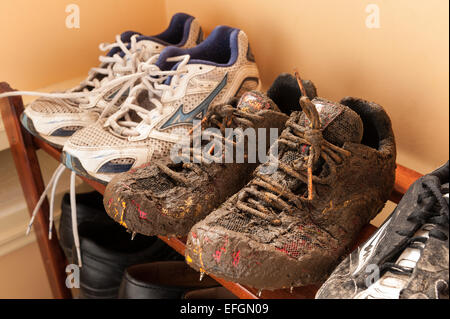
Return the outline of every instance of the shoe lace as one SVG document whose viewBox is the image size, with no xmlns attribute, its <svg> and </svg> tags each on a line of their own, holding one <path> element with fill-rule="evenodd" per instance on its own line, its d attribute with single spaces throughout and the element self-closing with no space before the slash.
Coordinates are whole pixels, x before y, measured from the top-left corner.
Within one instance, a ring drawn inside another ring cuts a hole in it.
<svg viewBox="0 0 450 319">
<path fill-rule="evenodd" d="M 225 129 L 233 127 L 237 127 L 244 129 L 255 126 L 255 122 L 261 120 L 262 116 L 245 112 L 236 108 L 232 104 L 237 104 L 236 100 L 230 102 L 231 104 L 218 104 L 210 107 L 201 121 L 188 132 L 189 139 L 188 146 L 188 155 L 183 154 L 179 154 L 177 159 L 183 164 L 181 168 L 191 170 L 199 174 L 205 172 L 202 165 L 208 165 L 215 161 L 210 158 L 205 157 L 198 153 L 198 148 L 195 144 L 193 136 L 197 129 L 218 128 L 221 134 L 212 132 L 210 136 L 218 140 L 222 145 L 226 145 L 222 149 L 222 154 L 214 154 L 214 158 L 219 156 L 223 159 L 225 155 L 225 147 L 236 147 L 237 145 L 232 136 L 227 135 Z M 189 181 L 184 177 L 182 173 L 172 169 L 176 164 L 157 160 L 153 162 L 161 171 L 176 181 L 186 186 L 189 186 Z M 212 155 L 214 151 L 214 144 L 207 152 Z"/>
<path fill-rule="evenodd" d="M 39 210 L 48 194 L 50 191 L 49 222 L 49 226 L 48 237 L 51 241 L 53 234 L 54 212 L 54 207 L 55 193 L 57 185 L 62 174 L 66 169 L 66 168 L 63 164 L 59 164 L 49 181 L 41 196 L 36 205 L 33 211 L 26 231 L 26 235 L 30 234 L 32 226 Z M 70 203 L 71 209 L 72 231 L 74 239 L 74 243 L 77 254 L 77 258 L 79 267 L 82 267 L 81 251 L 80 246 L 80 242 L 78 232 L 78 225 L 76 205 L 76 192 L 75 188 L 76 184 L 75 176 L 76 178 L 76 173 L 72 171 L 70 178 Z"/>
<path fill-rule="evenodd" d="M 138 73 L 137 67 L 141 59 L 145 53 L 152 56 L 147 62 L 151 63 L 159 56 L 145 51 L 145 49 L 138 49 L 136 45 L 136 39 L 137 35 L 132 35 L 129 46 L 124 43 L 118 34 L 115 43 L 109 44 L 100 44 L 100 50 L 105 51 L 109 51 L 117 47 L 123 51 L 123 57 L 118 52 L 112 56 L 100 56 L 101 66 L 90 70 L 87 78 L 75 88 L 64 93 L 47 93 L 28 91 L 16 91 L 0 94 L 0 98 L 27 95 L 55 98 L 74 99 L 79 103 L 79 107 L 85 109 L 95 106 L 96 104 L 89 100 L 89 97 L 97 97 L 93 101 L 98 101 L 99 97 L 103 96 L 113 88 L 121 85 L 122 87 L 102 112 L 101 117 L 115 104 L 125 91 L 129 87 L 138 79 L 145 74 L 144 70 Z M 37 214 L 47 195 L 50 191 L 49 224 L 49 229 L 48 238 L 52 239 L 53 231 L 54 209 L 54 203 L 56 188 L 62 174 L 66 169 L 64 165 L 60 164 L 55 171 L 35 207 L 32 213 L 26 232 L 27 236 L 29 234 Z M 82 266 L 80 245 L 78 233 L 75 194 L 75 172 L 72 171 L 70 181 L 70 194 L 72 225 L 75 247 L 77 252 L 78 262 L 80 267 Z M 94 87 L 90 91 L 89 87 Z"/>
<path fill-rule="evenodd" d="M 111 133 L 124 138 L 136 136 L 140 136 L 140 132 L 135 128 L 142 122 L 150 125 L 154 119 L 160 117 L 163 113 L 164 106 L 161 100 L 161 96 L 173 96 L 182 76 L 188 73 L 186 66 L 190 58 L 189 54 L 180 56 L 170 57 L 165 61 L 172 62 L 178 62 L 176 69 L 168 70 L 161 70 L 155 63 L 159 56 L 154 56 L 144 63 L 140 64 L 134 80 L 122 87 L 122 90 L 130 90 L 128 96 L 117 111 L 109 116 L 104 123 L 104 128 L 110 128 Z M 149 110 L 137 104 L 138 96 L 145 90 L 148 95 L 148 99 L 156 108 Z M 133 120 L 131 114 L 132 110 L 138 115 L 141 121 L 139 122 Z M 170 83 L 166 83 L 170 76 Z M 103 113 L 107 113 L 108 106 Z M 110 106 L 114 105 L 111 100 Z"/>
<path fill-rule="evenodd" d="M 334 145 L 323 138 L 320 119 L 316 107 L 308 98 L 302 84 L 300 76 L 295 72 L 299 86 L 302 92 L 300 103 L 303 111 L 312 124 L 308 127 L 304 127 L 298 124 L 301 114 L 299 113 L 291 116 L 286 123 L 286 127 L 277 142 L 282 147 L 277 158 L 281 158 L 285 150 L 291 149 L 296 151 L 306 144 L 309 148 L 309 154 L 306 162 L 301 158 L 294 161 L 289 165 L 275 159 L 278 164 L 278 169 L 293 178 L 298 180 L 307 185 L 307 197 L 299 196 L 273 179 L 271 175 L 255 172 L 255 178 L 239 194 L 236 206 L 238 210 L 269 221 L 274 225 L 281 225 L 277 211 L 291 214 L 297 209 L 303 208 L 306 203 L 311 203 L 317 196 L 315 189 L 315 183 L 325 184 L 330 182 L 330 178 L 336 173 L 336 166 L 344 161 L 346 157 L 350 156 L 350 152 Z M 321 157 L 328 165 L 330 172 L 327 177 L 319 177 L 312 174 L 319 161 Z"/>
<path fill-rule="evenodd" d="M 85 80 L 80 83 L 77 87 L 71 90 L 71 92 L 82 91 L 88 91 L 92 88 L 99 88 L 104 80 L 109 80 L 117 77 L 117 73 L 123 74 L 126 73 L 130 73 L 135 70 L 133 67 L 136 63 L 138 49 L 136 45 L 138 33 L 130 37 L 130 43 L 124 43 L 121 39 L 121 35 L 116 35 L 116 42 L 112 43 L 102 43 L 99 45 L 99 49 L 104 52 L 109 52 L 118 47 L 123 53 L 122 57 L 118 52 L 112 56 L 105 55 L 103 56 L 99 56 L 100 66 L 91 68 L 88 73 L 88 75 Z"/>
</svg>

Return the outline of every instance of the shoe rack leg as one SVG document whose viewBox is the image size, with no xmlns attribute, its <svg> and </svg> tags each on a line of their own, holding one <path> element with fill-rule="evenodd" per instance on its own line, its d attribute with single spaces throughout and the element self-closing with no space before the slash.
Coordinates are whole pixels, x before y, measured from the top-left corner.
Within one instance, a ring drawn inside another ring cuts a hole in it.
<svg viewBox="0 0 450 319">
<path fill-rule="evenodd" d="M 44 184 L 39 164 L 36 153 L 36 148 L 33 143 L 31 135 L 24 130 L 19 121 L 19 117 L 24 108 L 21 97 L 12 97 L 0 99 L 0 108 L 3 121 L 8 138 L 10 147 L 30 214 L 31 214 L 40 196 L 44 189 Z M 70 290 L 65 285 L 66 275 L 65 271 L 66 263 L 66 259 L 55 235 L 52 240 L 48 240 L 49 212 L 48 200 L 45 200 L 35 219 L 34 228 L 41 255 L 49 281 L 51 289 L 55 298 L 72 298 Z M 12 91 L 11 87 L 3 81 L 0 85 L 0 93 Z"/>
</svg>

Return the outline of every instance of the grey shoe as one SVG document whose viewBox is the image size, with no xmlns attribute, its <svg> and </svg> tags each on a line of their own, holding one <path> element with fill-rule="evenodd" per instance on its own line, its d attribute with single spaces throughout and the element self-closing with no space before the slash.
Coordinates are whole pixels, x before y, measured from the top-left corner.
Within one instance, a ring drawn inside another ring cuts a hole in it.
<svg viewBox="0 0 450 319">
<path fill-rule="evenodd" d="M 402 299 L 417 298 L 422 299 L 449 298 L 449 209 L 448 205 L 449 197 L 449 162 L 445 165 L 431 173 L 420 178 L 410 187 L 392 214 L 372 237 L 343 261 L 317 293 L 316 298 L 320 299 L 343 298 L 366 299 Z"/>
</svg>

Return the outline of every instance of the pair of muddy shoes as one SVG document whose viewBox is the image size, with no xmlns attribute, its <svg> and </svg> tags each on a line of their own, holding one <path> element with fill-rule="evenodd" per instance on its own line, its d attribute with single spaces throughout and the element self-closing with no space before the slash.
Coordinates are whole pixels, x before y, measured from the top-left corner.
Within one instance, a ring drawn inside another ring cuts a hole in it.
<svg viewBox="0 0 450 319">
<path fill-rule="evenodd" d="M 266 95 L 254 91 L 244 94 L 237 105 L 225 105 L 211 108 L 201 122 L 201 128 L 216 128 L 215 135 L 223 134 L 225 128 L 277 128 L 282 132 L 271 147 L 264 161 L 259 158 L 251 164 L 253 153 L 244 146 L 244 163 L 216 163 L 207 156 L 226 158 L 227 145 L 236 150 L 242 145 L 226 137 L 221 139 L 225 146 L 221 148 L 207 140 L 201 143 L 204 156 L 199 159 L 194 146 L 195 138 L 190 138 L 188 151 L 177 157 L 185 160 L 177 164 L 171 159 L 151 162 L 146 166 L 118 176 L 111 181 L 105 192 L 104 203 L 108 214 L 131 231 L 147 235 L 168 235 L 187 236 L 186 261 L 193 269 L 261 289 L 287 288 L 323 282 L 353 242 L 361 229 L 382 209 L 392 190 L 394 184 L 396 149 L 390 119 L 384 110 L 377 104 L 354 98 L 345 98 L 339 103 L 316 97 L 312 89 L 297 77 L 284 75 L 281 82 L 278 78 Z M 251 146 L 249 133 L 244 139 Z M 264 137 L 269 140 L 269 129 Z M 263 139 L 260 135 L 255 144 Z"/>
</svg>

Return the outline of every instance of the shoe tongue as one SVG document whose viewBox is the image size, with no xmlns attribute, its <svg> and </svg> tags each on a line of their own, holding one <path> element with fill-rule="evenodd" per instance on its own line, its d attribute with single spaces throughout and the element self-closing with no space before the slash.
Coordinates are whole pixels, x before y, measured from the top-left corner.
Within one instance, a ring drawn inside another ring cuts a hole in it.
<svg viewBox="0 0 450 319">
<path fill-rule="evenodd" d="M 129 48 L 129 42 L 131 41 L 131 37 L 134 35 L 136 35 L 140 36 L 140 33 L 133 31 L 126 31 L 121 34 L 121 41 L 126 44 L 127 48 Z M 111 57 L 115 54 L 119 53 L 122 57 L 123 55 L 123 53 L 121 48 L 116 46 L 117 47 L 112 48 L 107 54 L 107 56 Z"/>
<path fill-rule="evenodd" d="M 316 107 L 319 114 L 320 120 L 322 127 L 323 137 L 329 142 L 337 146 L 341 147 L 345 142 L 360 143 L 363 135 L 363 124 L 359 115 L 347 106 L 321 98 L 316 98 L 311 101 Z M 300 117 L 299 125 L 305 127 L 310 127 L 310 121 L 303 112 Z"/>
<path fill-rule="evenodd" d="M 321 98 L 316 98 L 311 101 L 315 105 L 319 115 L 322 128 L 322 132 L 324 139 L 333 144 L 340 147 L 346 142 L 361 143 L 363 132 L 363 124 L 359 115 L 347 106 Z M 297 159 L 308 155 L 310 146 L 303 143 L 297 151 L 289 150 L 282 155 L 281 162 L 289 163 Z M 298 122 L 299 125 L 306 128 L 310 126 L 311 122 L 304 113 L 302 113 Z"/>
<path fill-rule="evenodd" d="M 155 65 L 159 67 L 162 70 L 169 70 L 173 69 L 174 65 L 178 63 L 179 62 L 173 62 L 167 61 L 168 58 L 173 57 L 180 56 L 188 53 L 187 52 L 186 49 L 183 49 L 178 47 L 172 46 L 168 46 L 162 50 L 157 61 L 156 60 Z"/>
<path fill-rule="evenodd" d="M 237 108 L 244 112 L 251 113 L 255 113 L 261 110 L 269 110 L 279 111 L 279 109 L 275 103 L 265 94 L 261 92 L 252 90 L 254 91 L 249 91 L 244 93 L 241 97 L 237 105 Z"/>
</svg>

